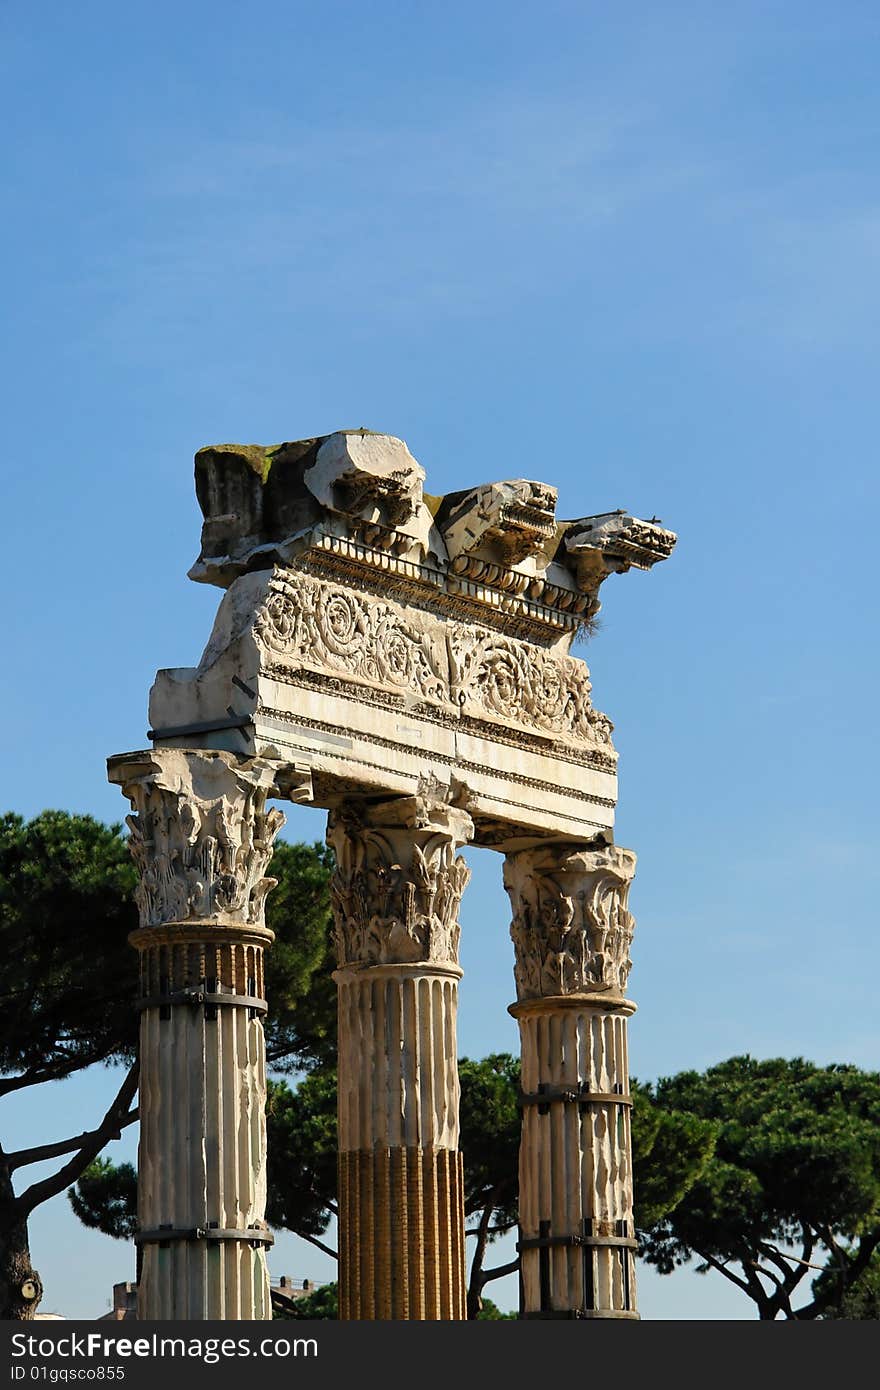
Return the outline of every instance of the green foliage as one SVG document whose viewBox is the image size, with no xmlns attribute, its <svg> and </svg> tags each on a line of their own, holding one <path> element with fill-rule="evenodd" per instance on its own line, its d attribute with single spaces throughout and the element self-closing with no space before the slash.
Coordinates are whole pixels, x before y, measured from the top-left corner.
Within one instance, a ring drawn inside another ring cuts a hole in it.
<svg viewBox="0 0 880 1390">
<path fill-rule="evenodd" d="M 270 1010 L 265 1024 L 268 1063 L 278 1072 L 329 1064 L 335 1059 L 336 1035 L 336 988 L 332 979 L 331 914 L 329 890 L 333 861 L 331 852 L 324 846 L 277 842 L 269 872 L 279 881 L 266 900 L 266 921 L 277 937 L 266 957 L 266 984 Z"/>
<path fill-rule="evenodd" d="M 0 1075 L 24 1074 L 32 1084 L 65 1076 L 97 1062 L 131 1058 L 138 1024 L 132 1006 L 136 980 L 136 960 L 126 936 L 138 923 L 132 896 L 136 873 L 118 826 L 108 827 L 89 817 L 48 810 L 28 823 L 11 813 L 0 818 L 0 953 L 5 963 L 0 1012 Z"/>
<path fill-rule="evenodd" d="M 880 1320 L 880 1250 L 875 1250 L 870 1263 L 860 1277 L 854 1283 L 846 1281 L 845 1264 L 843 1278 L 839 1277 L 836 1261 L 830 1261 L 827 1270 L 818 1276 L 813 1287 L 814 1295 L 823 1301 L 824 1306 L 819 1315 L 823 1320 Z M 850 1257 L 856 1252 L 848 1251 Z"/>
<path fill-rule="evenodd" d="M 68 1075 L 98 1061 L 131 1060 L 136 1040 L 137 1018 L 132 1007 L 137 987 L 137 961 L 126 937 L 139 924 L 133 898 L 136 872 L 119 826 L 106 826 L 89 817 L 48 810 L 28 823 L 11 812 L 0 819 L 0 951 L 7 964 L 0 1001 L 0 1075 L 26 1074 L 30 1084 Z M 332 859 L 325 846 L 281 843 L 276 847 L 271 870 L 279 882 L 267 900 L 267 922 L 276 933 L 275 947 L 267 954 L 266 977 L 272 1008 L 266 1027 L 268 1057 L 276 1070 L 314 1066 L 332 1055 L 335 1044 L 335 990 L 331 977 L 329 884 Z"/>
<path fill-rule="evenodd" d="M 840 1299 L 840 1280 L 815 1283 L 813 1302 L 794 1310 L 791 1296 L 810 1268 L 830 1256 L 846 1285 L 854 1286 L 880 1237 L 880 1075 L 841 1065 L 818 1067 L 801 1059 L 759 1061 L 742 1055 L 703 1072 L 685 1072 L 657 1083 L 656 1097 L 661 1106 L 689 1113 L 718 1127 L 716 1152 L 699 1179 L 673 1210 L 652 1226 L 642 1253 L 663 1273 L 697 1255 L 706 1267 L 717 1268 L 755 1300 L 761 1317 L 816 1317 L 831 1298 Z"/>
<path fill-rule="evenodd" d="M 520 1068 L 518 1060 L 507 1054 L 493 1054 L 479 1061 L 462 1058 L 459 1063 L 461 1091 L 460 1119 L 461 1147 L 465 1157 L 465 1213 L 469 1217 L 490 1207 L 492 1221 L 499 1226 L 513 1226 L 517 1220 L 518 1162 L 521 1113 L 518 1106 Z"/>
<path fill-rule="evenodd" d="M 98 1157 L 90 1164 L 79 1178 L 76 1187 L 69 1190 L 68 1196 L 75 1213 L 86 1226 L 97 1229 L 115 1238 L 132 1239 L 137 1229 L 137 1172 L 130 1163 L 115 1165 L 111 1160 Z"/>
<path fill-rule="evenodd" d="M 505 1313 L 501 1311 L 493 1301 L 483 1297 L 481 1308 L 475 1320 L 517 1320 L 518 1315 L 514 1312 Z"/>
<path fill-rule="evenodd" d="M 271 1227 L 288 1230 L 317 1244 L 335 1212 L 337 1176 L 337 1096 L 335 1071 L 320 1068 L 307 1075 L 295 1090 L 283 1081 L 269 1081 L 267 1104 L 267 1221 Z M 100 1159 L 91 1164 L 68 1195 L 75 1212 L 85 1224 L 117 1238 L 129 1237 L 136 1228 L 136 1174 L 129 1164 L 115 1166 L 110 1160 Z"/>
<path fill-rule="evenodd" d="M 652 1085 L 632 1080 L 633 1107 L 631 1112 L 635 1219 L 639 1231 L 646 1231 L 661 1221 L 666 1214 L 675 1208 L 704 1172 L 713 1154 L 719 1127 L 716 1122 L 674 1109 L 668 1109 L 659 1104 Z"/>
<path fill-rule="evenodd" d="M 319 1287 L 313 1292 L 296 1299 L 284 1302 L 284 1307 L 280 1306 L 280 1300 L 274 1304 L 273 1318 L 284 1320 L 338 1320 L 338 1283 L 332 1282 Z"/>
<path fill-rule="evenodd" d="M 519 1106 L 520 1064 L 511 1054 L 493 1054 L 477 1063 L 463 1057 L 458 1067 L 461 1080 L 461 1146 L 465 1156 L 465 1201 L 468 1214 L 482 1210 L 492 1198 L 496 1224 L 517 1222 L 518 1159 L 521 1119 Z M 637 1224 L 642 1229 L 653 1225 L 682 1199 L 704 1170 L 714 1149 L 718 1126 L 713 1122 L 661 1105 L 650 1085 L 633 1081 L 632 1137 Z"/>
<path fill-rule="evenodd" d="M 99 1062 L 134 1061 L 137 1033 L 137 958 L 127 939 L 139 922 L 134 900 L 136 871 L 120 826 L 106 826 L 92 818 L 48 810 L 27 823 L 14 813 L 0 817 L 0 952 L 5 963 L 0 1006 L 0 1095 L 68 1076 Z M 267 985 L 274 1007 L 266 1030 L 269 1057 L 276 1067 L 315 1066 L 332 1053 L 336 1014 L 329 965 L 330 916 L 328 886 L 331 859 L 324 847 L 280 844 L 272 862 L 279 885 L 267 909 L 277 940 L 267 962 Z M 116 1169 L 109 1161 L 93 1162 L 105 1143 L 130 1121 L 137 1069 L 131 1067 L 114 1102 L 92 1130 L 8 1155 L 0 1148 L 0 1237 L 6 1242 L 0 1258 L 0 1308 L 8 1309 L 22 1269 L 32 1270 L 27 1247 L 27 1217 L 36 1206 L 65 1189 L 82 1220 L 116 1236 L 129 1236 L 134 1225 L 134 1174 L 129 1164 Z M 64 1159 L 54 1173 L 15 1192 L 12 1173 L 40 1161 Z"/>
<path fill-rule="evenodd" d="M 335 1208 L 337 1177 L 337 1092 L 335 1071 L 325 1067 L 308 1075 L 294 1091 L 284 1082 L 270 1082 L 267 1110 L 268 1153 L 267 1176 L 268 1187 L 267 1218 L 270 1226 L 289 1230 L 306 1238 L 320 1236 L 326 1229 Z"/>
</svg>

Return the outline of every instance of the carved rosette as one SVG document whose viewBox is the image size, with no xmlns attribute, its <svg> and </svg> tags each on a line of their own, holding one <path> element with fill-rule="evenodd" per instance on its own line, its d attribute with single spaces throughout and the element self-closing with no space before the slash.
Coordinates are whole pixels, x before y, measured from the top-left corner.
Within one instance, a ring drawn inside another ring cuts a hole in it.
<svg viewBox="0 0 880 1390">
<path fill-rule="evenodd" d="M 515 973 L 518 1001 L 607 991 L 623 995 L 631 967 L 630 950 L 635 922 L 626 904 L 637 857 L 631 851 L 614 846 L 592 850 L 563 845 L 553 845 L 509 855 L 504 862 L 504 882 L 514 912 L 510 932 L 515 948 Z"/>
<path fill-rule="evenodd" d="M 460 929 L 458 919 L 460 901 L 471 873 L 455 849 L 473 836 L 473 823 L 465 811 L 415 796 L 368 810 L 357 803 L 347 803 L 329 816 L 327 839 L 337 858 L 331 885 L 336 953 L 338 966 L 428 963 L 457 966 Z"/>
<path fill-rule="evenodd" d="M 265 898 L 277 880 L 266 876 L 276 835 L 285 821 L 283 812 L 265 805 L 274 788 L 274 769 L 259 760 L 240 761 L 225 752 L 164 749 L 111 761 L 111 779 L 120 783 L 135 812 L 125 818 L 130 829 L 129 847 L 141 877 L 136 892 L 141 928 L 196 921 L 264 927 Z"/>
</svg>

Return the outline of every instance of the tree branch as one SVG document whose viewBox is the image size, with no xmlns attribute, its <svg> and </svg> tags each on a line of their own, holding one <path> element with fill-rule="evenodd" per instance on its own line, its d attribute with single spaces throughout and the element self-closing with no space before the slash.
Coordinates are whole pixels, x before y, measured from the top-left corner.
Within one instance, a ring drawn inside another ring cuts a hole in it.
<svg viewBox="0 0 880 1390">
<path fill-rule="evenodd" d="M 55 1078 L 46 1074 L 44 1068 L 36 1067 L 31 1067 L 18 1076 L 10 1077 L 0 1080 L 0 1097 L 31 1085 Z"/>
<path fill-rule="evenodd" d="M 118 1122 L 118 1134 L 105 1134 L 105 1123 L 96 1130 L 86 1132 L 63 1141 L 14 1152 L 9 1154 L 7 1162 L 10 1171 L 61 1156 L 66 1153 L 84 1148 L 95 1138 L 104 1135 L 102 1146 L 111 1138 L 119 1137 L 121 1130 L 133 1123 L 139 1118 L 139 1108 L 134 1108 Z"/>
<path fill-rule="evenodd" d="M 77 1054 L 66 1055 L 61 1051 L 55 1061 L 48 1065 L 42 1064 L 29 1067 L 21 1074 L 0 1079 L 0 1097 L 30 1086 L 54 1080 L 62 1080 L 73 1073 L 107 1059 L 107 1052 L 102 1051 L 89 1059 Z"/>
<path fill-rule="evenodd" d="M 698 1255 L 707 1264 L 721 1273 L 749 1296 L 753 1296 L 751 1290 L 753 1285 L 730 1271 L 727 1266 L 713 1257 L 694 1247 Z"/>
<path fill-rule="evenodd" d="M 774 1260 L 778 1267 L 783 1267 L 782 1262 L 788 1262 L 821 1272 L 826 1267 L 810 1262 L 809 1260 L 791 1255 L 785 1255 L 774 1247 L 764 1244 L 761 1248 L 768 1257 Z M 786 1263 L 785 1268 L 786 1277 L 790 1277 L 793 1272 Z M 798 1279 L 803 1277 L 802 1271 L 794 1271 Z"/>
<path fill-rule="evenodd" d="M 482 1286 L 491 1281 L 519 1271 L 520 1264 L 519 1256 L 517 1258 L 504 1265 L 491 1268 L 482 1272 Z"/>
<path fill-rule="evenodd" d="M 311 1244 L 326 1254 L 334 1259 L 338 1259 L 338 1252 L 332 1249 L 318 1238 L 300 1231 L 295 1231 L 290 1228 L 292 1233 Z"/>
<path fill-rule="evenodd" d="M 77 1179 L 113 1135 L 120 1130 L 122 1120 L 127 1116 L 138 1085 L 138 1065 L 136 1061 L 127 1074 L 115 1098 L 108 1109 L 100 1126 L 90 1133 L 87 1142 L 80 1147 L 71 1160 L 53 1175 L 32 1185 L 18 1198 L 16 1204 L 24 1216 L 28 1215 L 36 1206 L 62 1191 Z"/>
<path fill-rule="evenodd" d="M 791 1293 L 805 1273 L 805 1268 L 792 1268 L 790 1261 L 794 1261 L 795 1265 L 803 1263 L 793 1256 L 785 1255 L 775 1247 L 760 1241 L 758 1248 L 764 1258 L 771 1260 L 781 1272 L 782 1278 L 778 1277 L 756 1259 L 750 1263 L 758 1274 L 769 1279 L 774 1286 L 774 1292 L 768 1296 L 762 1289 L 765 1305 L 759 1303 L 759 1307 L 763 1307 L 762 1318 L 765 1313 L 775 1316 L 777 1312 L 783 1312 L 787 1318 L 792 1318 Z"/>
<path fill-rule="evenodd" d="M 757 1260 L 753 1260 L 749 1263 L 758 1275 L 768 1278 L 775 1287 L 777 1291 L 783 1291 L 783 1284 L 781 1279 L 771 1270 L 766 1268 Z"/>
<path fill-rule="evenodd" d="M 742 1279 L 720 1261 L 694 1247 L 695 1253 L 708 1264 L 710 1269 L 715 1269 L 751 1299 L 754 1304 L 758 1305 L 758 1318 L 766 1319 L 767 1314 L 772 1314 L 773 1303 L 763 1285 L 749 1267 L 756 1264 L 747 1254 L 740 1257 L 740 1267 L 746 1278 Z"/>
<path fill-rule="evenodd" d="M 880 1245 L 880 1227 L 860 1239 L 857 1251 L 854 1256 L 848 1255 L 834 1239 L 829 1227 L 816 1227 L 820 1239 L 838 1259 L 839 1282 L 839 1291 L 836 1295 L 831 1288 L 823 1297 L 814 1297 L 813 1301 L 797 1311 L 793 1316 L 800 1320 L 815 1320 L 833 1301 L 835 1296 L 842 1297 L 846 1289 L 854 1284 L 870 1263 L 874 1252 Z"/>
<path fill-rule="evenodd" d="M 476 1230 L 476 1242 L 471 1265 L 469 1284 L 467 1292 L 467 1316 L 469 1320 L 475 1319 L 481 1307 L 481 1293 L 484 1282 L 482 1267 L 488 1240 L 488 1231 L 495 1206 L 497 1187 L 489 1193 Z"/>
</svg>

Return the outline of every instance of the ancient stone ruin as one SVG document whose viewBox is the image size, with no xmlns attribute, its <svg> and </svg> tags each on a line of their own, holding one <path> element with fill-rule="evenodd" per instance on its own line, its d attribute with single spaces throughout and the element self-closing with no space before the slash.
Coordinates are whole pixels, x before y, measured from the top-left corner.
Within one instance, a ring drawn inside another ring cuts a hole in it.
<svg viewBox="0 0 880 1390">
<path fill-rule="evenodd" d="M 462 1319 L 465 1315 L 464 1221 L 456 1055 L 459 907 L 470 874 L 458 850 L 471 843 L 505 855 L 522 1059 L 520 1190 L 523 1317 L 636 1319 L 626 1028 L 635 1006 L 625 997 L 634 922 L 626 904 L 636 856 L 612 842 L 617 760 L 608 719 L 592 707 L 588 667 L 569 652 L 576 634 L 589 630 L 605 577 L 665 560 L 676 542 L 671 531 L 621 512 L 557 521 L 555 488 L 518 478 L 440 497 L 423 492 L 424 472 L 401 440 L 359 429 L 273 447 L 220 445 L 196 455 L 196 487 L 204 518 L 201 552 L 189 575 L 226 591 L 199 666 L 159 671 L 150 699 L 152 749 L 111 757 L 108 772 L 131 802 L 131 848 L 139 868 L 141 1043 L 139 1198 L 141 1319 L 262 1319 L 271 1317 L 267 1265 L 263 956 L 273 938 L 264 921 L 273 843 L 284 817 L 269 799 L 305 801 L 328 812 L 327 836 L 337 859 L 332 888 L 339 1002 L 339 1270 L 343 1319 Z"/>
</svg>

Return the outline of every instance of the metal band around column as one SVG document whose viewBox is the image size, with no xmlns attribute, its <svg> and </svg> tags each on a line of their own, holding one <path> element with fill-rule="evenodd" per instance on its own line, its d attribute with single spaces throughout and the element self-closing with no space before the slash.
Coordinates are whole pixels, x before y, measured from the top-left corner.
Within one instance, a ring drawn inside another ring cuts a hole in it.
<svg viewBox="0 0 880 1390">
<path fill-rule="evenodd" d="M 245 1007 L 251 1010 L 253 1014 L 266 1014 L 268 1006 L 266 1001 L 258 996 L 219 992 L 207 987 L 207 982 L 202 982 L 198 986 L 185 988 L 180 990 L 141 997 L 135 1003 L 135 1009 L 138 1013 L 151 1008 L 165 1008 L 183 1005 L 193 1007 L 204 1005 L 212 1008 L 216 1006 L 234 1006 Z"/>
<path fill-rule="evenodd" d="M 598 1247 L 602 1248 L 613 1247 L 622 1247 L 636 1250 L 639 1242 L 632 1238 L 620 1236 L 599 1237 L 576 1234 L 557 1235 L 521 1239 L 515 1248 L 519 1252 L 524 1250 L 557 1247 Z"/>
<path fill-rule="evenodd" d="M 187 1228 L 161 1227 L 136 1233 L 134 1239 L 135 1245 L 154 1244 L 167 1244 L 173 1241 L 195 1242 L 200 1241 L 238 1241 L 245 1242 L 255 1247 L 260 1245 L 269 1246 L 274 1245 L 274 1237 L 269 1231 L 255 1228 L 246 1230 L 208 1226 Z"/>
<path fill-rule="evenodd" d="M 553 1103 L 575 1104 L 586 1106 L 593 1104 L 614 1104 L 630 1108 L 633 1104 L 632 1096 L 618 1092 L 600 1092 L 590 1090 L 589 1085 L 585 1084 L 578 1088 L 547 1085 L 540 1085 L 536 1092 L 520 1092 L 517 1103 L 520 1108 L 535 1105 L 540 1108 Z"/>
</svg>

